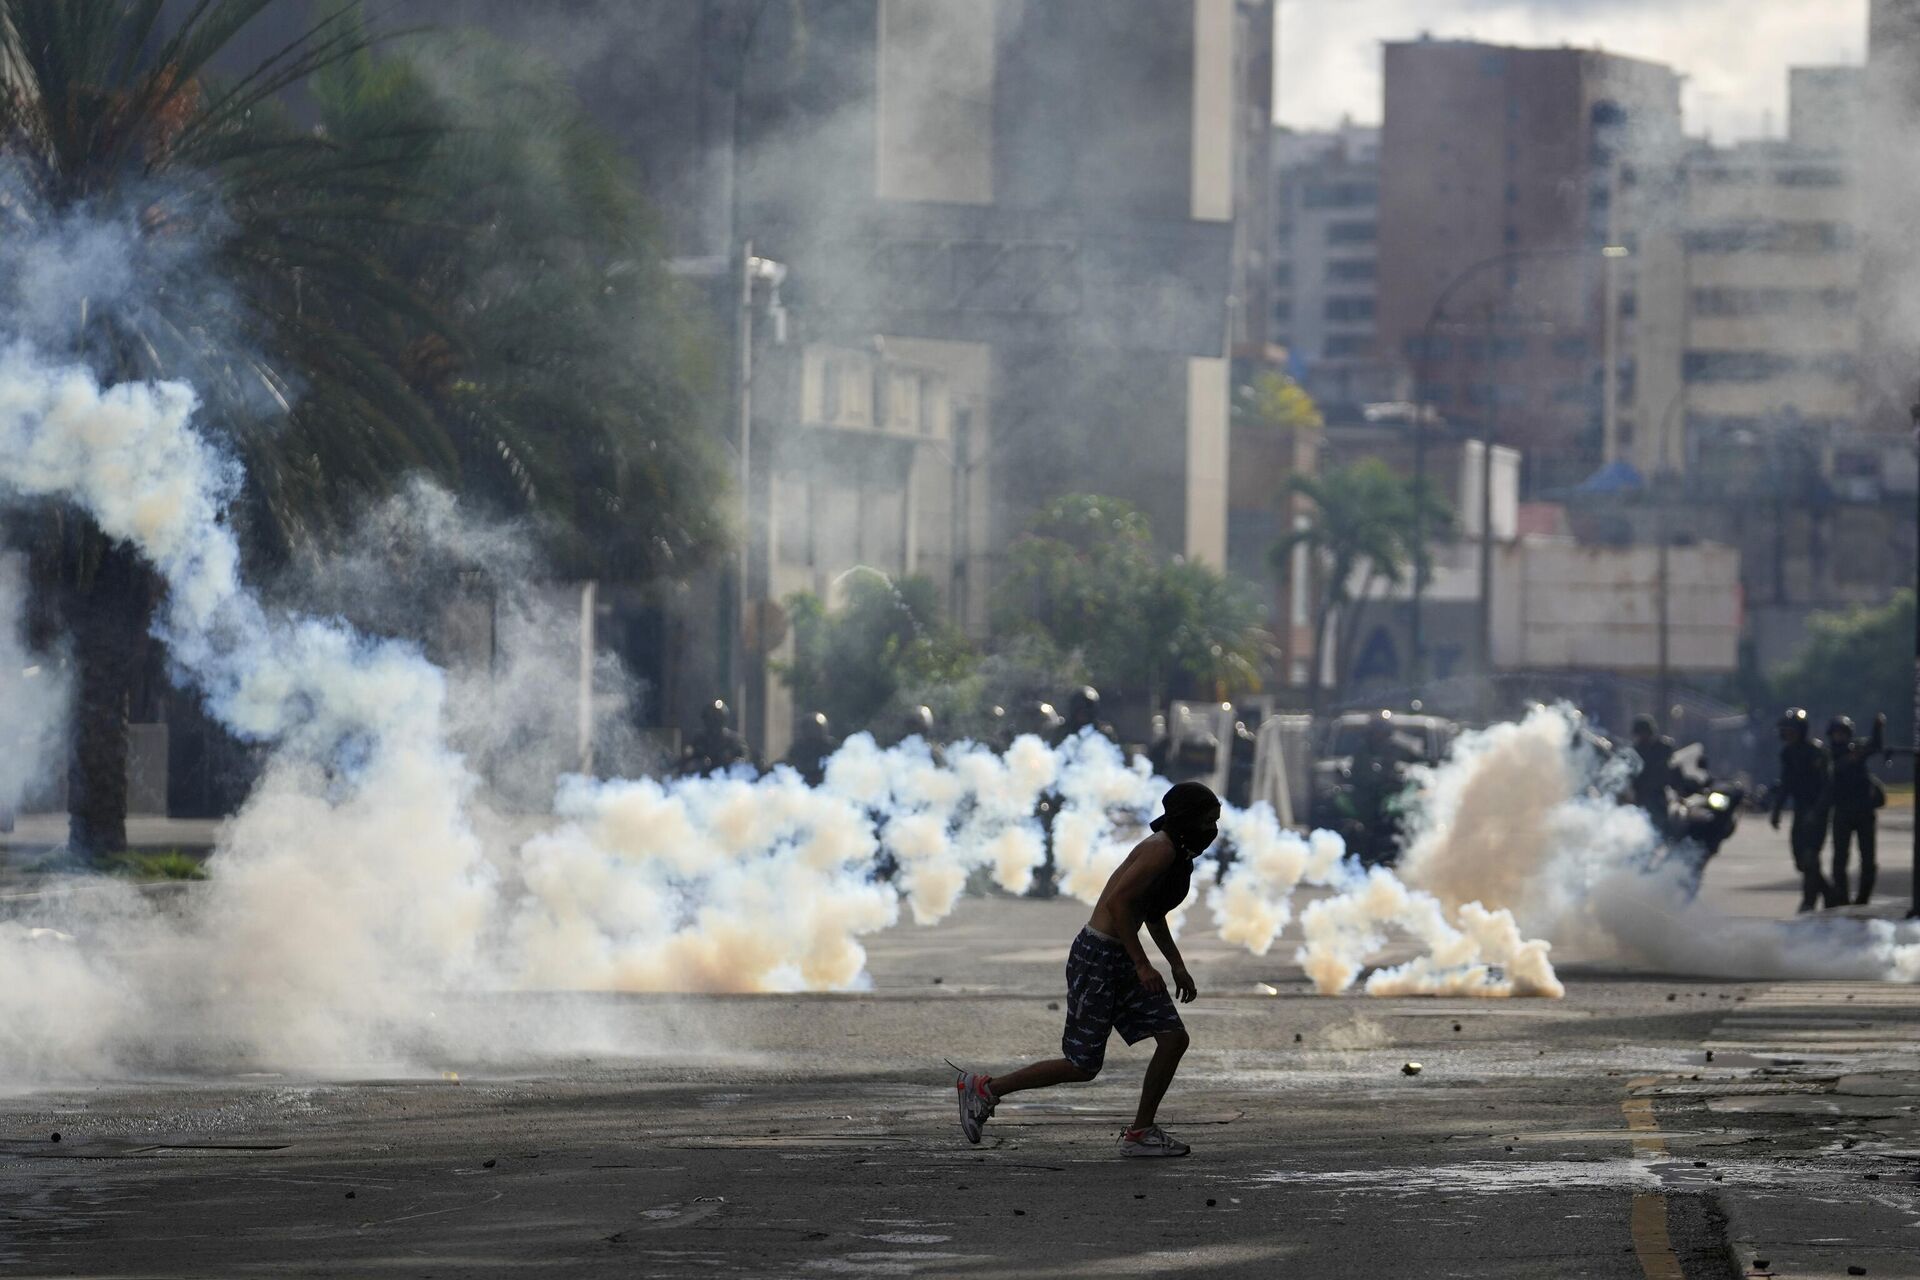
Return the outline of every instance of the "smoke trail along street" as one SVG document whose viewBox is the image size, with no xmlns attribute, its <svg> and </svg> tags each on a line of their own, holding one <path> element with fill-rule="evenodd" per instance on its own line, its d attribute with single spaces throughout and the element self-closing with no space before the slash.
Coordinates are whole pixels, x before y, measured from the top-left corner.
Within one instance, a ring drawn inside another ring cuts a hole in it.
<svg viewBox="0 0 1920 1280">
<path fill-rule="evenodd" d="M 335 621 L 270 609 L 241 584 L 238 548 L 221 516 L 241 477 L 192 427 L 194 394 L 179 383 L 100 388 L 83 368 L 52 365 L 19 343 L 0 356 L 0 481 L 15 498 L 74 500 L 153 561 L 169 585 L 159 628 L 174 660 L 234 732 L 273 746 L 264 779 L 223 835 L 210 884 L 187 919 L 159 919 L 115 887 L 93 887 L 49 908 L 83 940 L 51 947 L 18 922 L 0 931 L 6 961 L 36 980 L 9 986 L 0 1061 L 7 1071 L 101 1068 L 169 1041 L 176 1055 L 324 1062 L 460 1048 L 426 1030 L 435 991 L 515 987 L 680 991 L 845 989 L 865 982 L 861 937 L 895 922 L 901 895 L 868 875 L 879 847 L 897 859 L 906 903 L 920 924 L 943 918 L 977 868 L 1012 892 L 1024 888 L 1044 851 L 1034 807 L 1054 794 L 1053 852 L 1066 891 L 1091 901 L 1155 807 L 1161 783 L 1102 739 L 1087 736 L 1054 750 L 1027 736 L 1003 755 L 960 743 L 942 765 L 917 741 L 883 751 L 862 734 L 840 749 L 817 790 L 782 769 L 760 779 L 565 781 L 549 829 L 519 843 L 478 834 L 479 780 L 447 739 L 447 675 L 409 644 L 363 637 Z M 1336 890 L 1301 913 L 1300 961 L 1321 991 L 1347 990 L 1395 930 L 1425 948 L 1414 961 L 1367 977 L 1372 994 L 1560 995 L 1545 941 L 1526 938 L 1520 925 L 1608 924 L 1607 901 L 1549 887 L 1611 883 L 1651 837 L 1614 806 L 1582 796 L 1562 717 L 1543 713 L 1472 736 L 1430 777 L 1404 880 L 1347 864 L 1337 836 L 1283 832 L 1263 805 L 1222 818 L 1239 860 L 1206 894 L 1222 937 L 1263 954 L 1293 918 L 1291 895 L 1303 884 Z M 1911 976 L 1913 947 L 1890 935 L 1855 965 Z"/>
</svg>

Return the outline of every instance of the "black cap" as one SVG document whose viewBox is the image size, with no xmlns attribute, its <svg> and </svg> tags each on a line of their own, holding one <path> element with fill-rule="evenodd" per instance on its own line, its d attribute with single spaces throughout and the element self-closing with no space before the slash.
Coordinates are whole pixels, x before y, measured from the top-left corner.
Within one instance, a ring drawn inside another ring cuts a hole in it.
<svg viewBox="0 0 1920 1280">
<path fill-rule="evenodd" d="M 1804 734 L 1808 729 L 1809 720 L 1808 713 L 1803 707 L 1791 707 L 1786 709 L 1779 719 L 1778 726 L 1783 729 L 1797 729 Z"/>
<path fill-rule="evenodd" d="M 1631 723 L 1631 733 L 1635 734 L 1658 735 L 1659 729 L 1657 721 L 1650 715 L 1644 713 L 1635 716 Z"/>
<path fill-rule="evenodd" d="M 1850 717 L 1845 715 L 1835 715 L 1828 721 L 1827 732 L 1829 736 L 1842 731 L 1849 735 L 1854 734 L 1854 725 Z"/>
</svg>

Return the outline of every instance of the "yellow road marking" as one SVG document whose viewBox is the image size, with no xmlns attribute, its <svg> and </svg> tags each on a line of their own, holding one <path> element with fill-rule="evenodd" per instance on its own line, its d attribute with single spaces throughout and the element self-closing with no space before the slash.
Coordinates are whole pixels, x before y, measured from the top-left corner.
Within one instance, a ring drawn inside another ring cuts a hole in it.
<svg viewBox="0 0 1920 1280">
<path fill-rule="evenodd" d="M 1647 1280 L 1685 1280 L 1685 1275 L 1673 1250 L 1667 1228 L 1667 1202 L 1663 1193 L 1636 1193 L 1632 1205 L 1630 1228 L 1634 1249 Z M 1622 1110 L 1628 1129 L 1635 1135 L 1631 1140 L 1634 1151 L 1653 1155 L 1668 1154 L 1650 1097 L 1629 1097 L 1622 1102 Z M 1660 1082 L 1660 1077 L 1641 1077 L 1628 1082 L 1631 1089 L 1638 1089 Z"/>
<path fill-rule="evenodd" d="M 1657 1193 L 1638 1193 L 1634 1198 L 1631 1219 L 1631 1231 L 1636 1255 L 1648 1280 L 1685 1280 L 1685 1275 L 1672 1249 L 1666 1225 L 1667 1205 L 1664 1195 Z"/>
</svg>

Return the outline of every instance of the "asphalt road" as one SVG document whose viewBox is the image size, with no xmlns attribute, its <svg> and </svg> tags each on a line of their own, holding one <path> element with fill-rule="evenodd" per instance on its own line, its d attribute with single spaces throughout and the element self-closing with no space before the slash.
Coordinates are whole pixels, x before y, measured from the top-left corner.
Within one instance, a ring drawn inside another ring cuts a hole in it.
<svg viewBox="0 0 1920 1280">
<path fill-rule="evenodd" d="M 975 898 L 937 929 L 903 926 L 873 940 L 871 993 L 817 997 L 605 998 L 649 1051 L 612 1060 L 522 1060 L 509 1072 L 449 1061 L 383 1080 L 263 1076 L 94 1083 L 0 1098 L 0 1275 L 171 1276 L 499 1275 L 1104 1277 L 1113 1275 L 1637 1277 L 1920 1275 L 1920 1066 L 1913 1055 L 1920 991 L 1890 984 L 1707 981 L 1634 972 L 1603 956 L 1563 955 L 1564 1001 L 1379 1000 L 1311 995 L 1284 943 L 1263 960 L 1195 935 L 1184 942 L 1203 995 L 1187 1012 L 1194 1043 L 1162 1113 L 1165 1126 L 1194 1145 L 1185 1161 L 1126 1161 L 1114 1154 L 1147 1055 L 1115 1045 L 1098 1082 L 1006 1101 L 977 1149 L 960 1140 L 944 1058 L 997 1070 L 1057 1052 L 1064 953 L 1084 906 Z M 1780 915 L 1795 897 L 1781 840 L 1752 823 L 1710 870 L 1707 894 L 1729 913 Z M 1882 879 L 1902 908 L 1911 885 L 1903 870 Z"/>
</svg>

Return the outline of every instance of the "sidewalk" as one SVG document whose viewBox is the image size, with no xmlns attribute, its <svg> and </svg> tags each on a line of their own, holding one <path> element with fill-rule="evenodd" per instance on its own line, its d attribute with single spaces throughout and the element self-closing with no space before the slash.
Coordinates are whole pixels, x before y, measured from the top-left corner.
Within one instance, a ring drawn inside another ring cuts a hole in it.
<svg viewBox="0 0 1920 1280">
<path fill-rule="evenodd" d="M 161 852 L 176 850 L 191 854 L 204 854 L 212 850 L 223 819 L 183 819 L 152 816 L 129 816 L 127 823 L 129 848 L 142 852 Z M 15 868 L 30 864 L 64 845 L 67 834 L 68 817 L 63 814 L 19 814 L 12 831 L 0 833 L 0 865 Z"/>
</svg>

